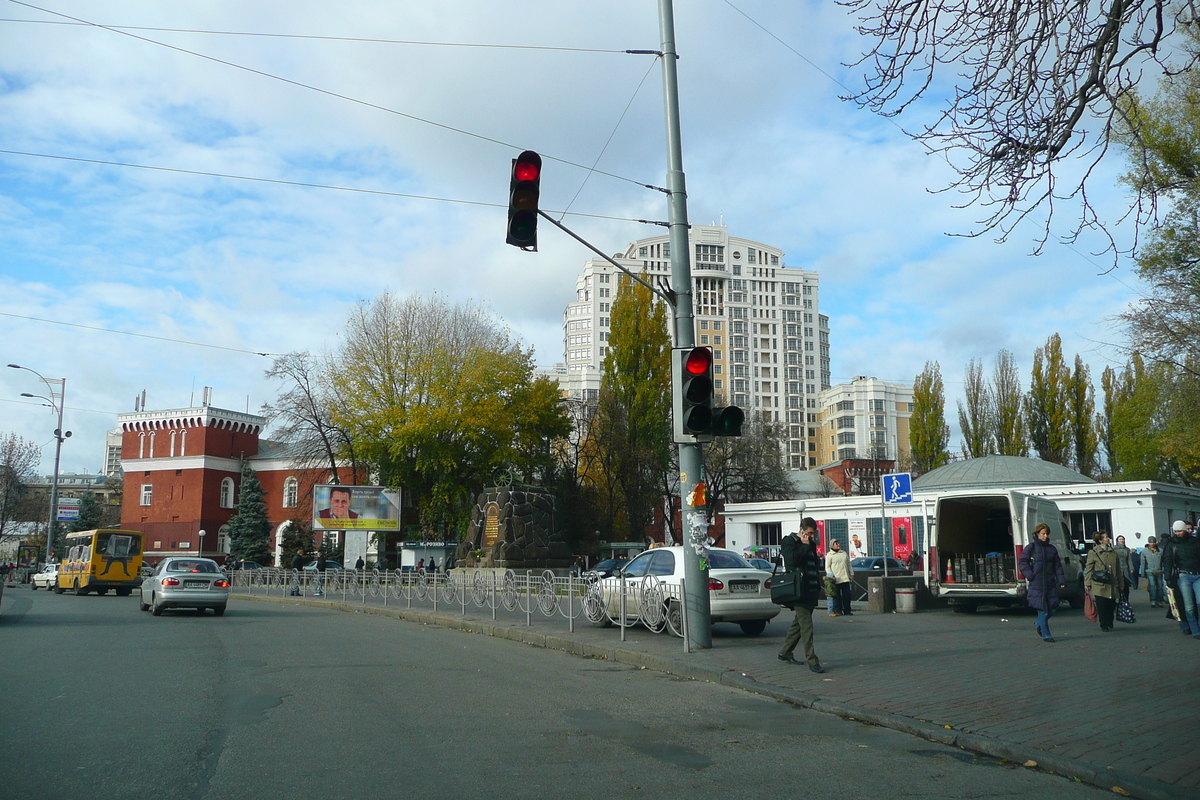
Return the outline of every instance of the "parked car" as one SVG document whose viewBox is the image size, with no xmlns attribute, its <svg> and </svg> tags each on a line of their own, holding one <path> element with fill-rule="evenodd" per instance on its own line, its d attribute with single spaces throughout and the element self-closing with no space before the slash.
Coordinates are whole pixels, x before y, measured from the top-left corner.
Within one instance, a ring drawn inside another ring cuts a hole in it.
<svg viewBox="0 0 1200 800">
<path fill-rule="evenodd" d="M 266 568 L 257 562 L 249 560 L 242 560 L 244 561 L 227 562 L 226 566 L 231 570 L 261 570 Z"/>
<path fill-rule="evenodd" d="M 620 559 L 609 559 L 601 561 L 584 571 L 584 575 L 594 575 L 599 578 L 607 578 L 611 577 L 620 569 L 630 563 L 629 559 L 622 558 Z"/>
<path fill-rule="evenodd" d="M 57 585 L 58 577 L 58 569 L 59 565 L 56 563 L 48 563 L 38 572 L 33 574 L 30 579 L 30 586 L 31 590 L 36 590 L 40 588 L 51 590 Z"/>
<path fill-rule="evenodd" d="M 140 608 L 158 616 L 166 609 L 181 608 L 192 608 L 202 611 L 210 607 L 216 616 L 222 616 L 225 612 L 229 595 L 229 581 L 216 562 L 210 559 L 195 557 L 165 558 L 143 582 L 140 588 Z"/>
<path fill-rule="evenodd" d="M 883 575 L 885 557 L 859 557 L 851 560 L 851 568 L 856 573 L 869 573 L 873 575 Z M 912 570 L 903 563 L 893 557 L 886 557 L 887 565 L 887 571 L 889 575 L 912 575 Z"/>
<path fill-rule="evenodd" d="M 342 570 L 343 568 L 342 564 L 331 560 L 326 560 L 326 570 Z M 315 561 L 305 565 L 303 569 L 307 571 L 317 571 L 317 566 Z"/>
<path fill-rule="evenodd" d="M 754 557 L 752 558 L 747 558 L 748 563 L 757 568 L 769 571 L 775 571 L 775 564 L 766 559 Z"/>
<path fill-rule="evenodd" d="M 780 612 L 780 606 L 773 604 L 770 595 L 771 571 L 754 567 L 735 551 L 723 549 L 709 549 L 708 555 L 711 622 L 732 622 L 738 624 L 746 635 L 754 636 L 762 633 L 767 623 Z M 664 610 L 676 631 L 681 629 L 681 613 L 678 598 L 684 575 L 684 548 L 679 546 L 650 549 L 631 559 L 614 576 L 599 581 L 598 597 L 606 613 L 593 623 L 607 628 L 620 614 L 621 575 L 625 577 L 626 605 L 626 619 L 634 619 L 643 599 L 641 594 L 646 576 L 653 576 L 672 590 L 664 594 L 666 606 Z"/>
</svg>

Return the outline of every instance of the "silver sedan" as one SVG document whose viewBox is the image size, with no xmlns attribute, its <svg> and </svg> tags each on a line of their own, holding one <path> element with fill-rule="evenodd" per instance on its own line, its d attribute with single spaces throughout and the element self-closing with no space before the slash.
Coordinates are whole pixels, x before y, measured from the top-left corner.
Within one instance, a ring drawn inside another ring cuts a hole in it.
<svg viewBox="0 0 1200 800">
<path fill-rule="evenodd" d="M 140 588 L 140 606 L 142 611 L 149 610 L 157 617 L 167 608 L 192 608 L 202 611 L 210 607 L 216 616 L 222 616 L 226 609 L 229 593 L 229 581 L 216 562 L 210 559 L 195 557 L 167 558 L 159 563 L 150 576 L 144 579 Z"/>
</svg>

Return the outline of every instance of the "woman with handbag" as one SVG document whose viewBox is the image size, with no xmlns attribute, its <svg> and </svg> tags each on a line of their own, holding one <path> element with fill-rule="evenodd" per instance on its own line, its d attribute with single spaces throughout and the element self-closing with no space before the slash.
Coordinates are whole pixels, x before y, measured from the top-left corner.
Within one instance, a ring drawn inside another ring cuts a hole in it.
<svg viewBox="0 0 1200 800">
<path fill-rule="evenodd" d="M 1111 535 L 1106 531 L 1097 531 L 1094 537 L 1095 546 L 1089 554 L 1085 567 L 1085 589 L 1092 598 L 1097 610 L 1100 627 L 1103 632 L 1112 631 L 1117 604 L 1121 597 L 1125 580 L 1120 568 L 1120 559 L 1111 544 Z"/>
<path fill-rule="evenodd" d="M 1020 570 L 1027 583 L 1027 599 L 1029 606 L 1037 611 L 1036 630 L 1045 642 L 1055 642 L 1048 625 L 1049 618 L 1053 615 L 1059 604 L 1058 589 L 1066 589 L 1066 578 L 1061 559 L 1055 546 L 1049 543 L 1050 529 L 1046 523 L 1039 523 L 1035 528 L 1033 541 L 1023 549 L 1020 561 Z"/>
</svg>

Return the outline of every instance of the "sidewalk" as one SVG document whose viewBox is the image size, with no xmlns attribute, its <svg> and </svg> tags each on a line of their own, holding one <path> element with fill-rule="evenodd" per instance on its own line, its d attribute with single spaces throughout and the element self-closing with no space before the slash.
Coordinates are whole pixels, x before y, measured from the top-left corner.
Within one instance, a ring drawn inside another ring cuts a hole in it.
<svg viewBox="0 0 1200 800">
<path fill-rule="evenodd" d="M 1147 605 L 1143 591 L 1132 599 L 1138 622 L 1104 634 L 1079 611 L 1065 611 L 1051 621 L 1056 644 L 1043 643 L 1034 631 L 1034 617 L 1026 611 L 985 609 L 973 615 L 940 611 L 830 618 L 821 607 L 814 615 L 817 652 L 828 672 L 823 675 L 775 659 L 791 616 L 786 610 L 758 637 L 745 637 L 735 625 L 714 625 L 712 649 L 685 655 L 681 639 L 630 627 L 622 643 L 619 628 L 596 629 L 580 616 L 572 634 L 564 617 L 548 618 L 535 611 L 527 627 L 524 612 L 499 611 L 493 623 L 490 609 L 449 607 L 390 599 L 385 609 L 379 598 L 362 599 L 278 597 L 252 599 L 377 613 L 511 639 L 734 686 L 805 707 L 850 717 L 1012 761 L 1037 761 L 1038 767 L 1140 798 L 1195 798 L 1200 792 L 1200 642 L 1181 636 L 1178 625 Z"/>
</svg>

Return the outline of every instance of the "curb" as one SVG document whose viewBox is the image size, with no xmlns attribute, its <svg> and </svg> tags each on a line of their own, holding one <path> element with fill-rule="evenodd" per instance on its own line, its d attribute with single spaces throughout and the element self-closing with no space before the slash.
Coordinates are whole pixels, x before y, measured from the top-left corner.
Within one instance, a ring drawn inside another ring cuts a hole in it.
<svg viewBox="0 0 1200 800">
<path fill-rule="evenodd" d="M 1037 749 L 1007 743 L 981 735 L 958 731 L 894 713 L 818 698 L 808 694 L 760 682 L 735 670 L 687 663 L 681 660 L 612 647 L 599 646 L 492 622 L 457 618 L 429 612 L 296 597 L 275 597 L 231 594 L 230 598 L 325 608 L 350 613 L 366 613 L 505 639 L 588 658 L 595 658 L 644 668 L 688 679 L 717 683 L 807 709 L 902 732 L 919 738 L 1019 764 L 1034 760 L 1037 769 L 1140 800 L 1195 800 L 1195 792 L 1160 781 L 1107 768 L 1079 759 L 1068 758 Z"/>
</svg>

